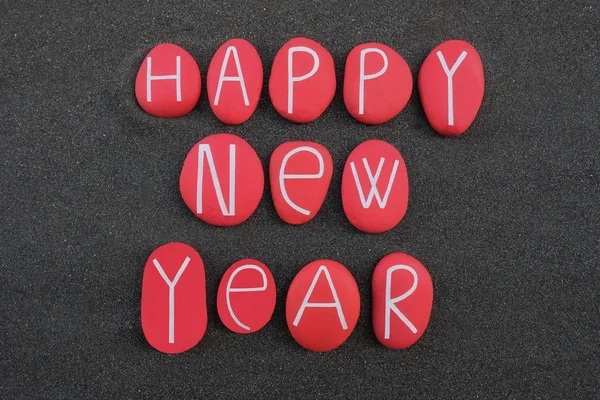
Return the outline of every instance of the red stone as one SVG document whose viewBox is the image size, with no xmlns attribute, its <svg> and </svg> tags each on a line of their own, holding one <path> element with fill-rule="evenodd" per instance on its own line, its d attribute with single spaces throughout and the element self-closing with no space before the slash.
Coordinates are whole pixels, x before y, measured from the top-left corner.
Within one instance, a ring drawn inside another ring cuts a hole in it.
<svg viewBox="0 0 600 400">
<path fill-rule="evenodd" d="M 246 220 L 254 212 L 262 197 L 264 186 L 264 175 L 261 162 L 253 148 L 244 139 L 232 134 L 213 134 L 203 139 L 192 148 L 184 161 L 180 177 L 180 191 L 183 199 L 188 207 L 202 220 L 210 224 L 220 226 L 230 226 L 239 224 Z M 213 181 L 213 175 L 218 179 Z M 199 159 L 204 160 L 199 164 Z"/>
<path fill-rule="evenodd" d="M 186 50 L 174 44 L 164 43 L 156 46 L 148 53 L 141 66 L 136 77 L 135 88 L 136 99 L 141 107 L 148 113 L 157 117 L 172 118 L 184 116 L 190 112 L 198 102 L 201 91 L 201 73 L 195 60 Z"/>
<path fill-rule="evenodd" d="M 346 61 L 344 80 L 344 102 L 348 111 L 355 119 L 366 124 L 381 124 L 393 118 L 401 112 L 408 102 L 412 92 L 413 82 L 410 68 L 406 62 L 399 54 L 389 47 L 378 43 L 366 43 L 355 47 L 349 54 Z"/>
<path fill-rule="evenodd" d="M 141 322 L 144 335 L 151 346 L 164 353 L 181 353 L 195 346 L 202 338 L 206 329 L 207 321 L 206 295 L 204 266 L 200 256 L 194 249 L 184 243 L 168 243 L 155 250 L 148 259 L 144 268 L 141 299 Z"/>
<path fill-rule="evenodd" d="M 243 259 L 233 264 L 225 273 L 219 286 L 217 297 L 217 308 L 220 319 L 227 328 L 236 333 L 250 333 L 258 331 L 268 323 L 273 313 L 276 300 L 276 288 L 272 274 L 264 264 L 256 260 L 250 259 Z"/>
<path fill-rule="evenodd" d="M 263 72 L 261 59 L 255 48 L 247 41 L 243 39 L 232 39 L 223 44 L 214 55 L 209 66 L 207 76 L 207 90 L 210 105 L 216 117 L 224 123 L 232 125 L 240 124 L 248 120 L 254 112 L 257 106 L 263 86 Z"/>
<path fill-rule="evenodd" d="M 333 164 L 331 156 L 325 147 L 317 143 L 311 142 L 286 142 L 275 149 L 270 160 L 270 181 L 273 200 L 277 213 L 286 222 L 292 224 L 299 224 L 306 223 L 314 217 L 322 205 L 327 194 L 333 171 Z"/>
<path fill-rule="evenodd" d="M 288 328 L 294 339 L 305 349 L 318 352 L 330 351 L 338 347 L 349 337 L 357 322 L 360 311 L 360 298 L 357 285 L 351 273 L 340 263 L 329 260 L 318 260 L 309 264 L 300 270 L 292 282 L 287 294 L 286 309 L 286 316 Z"/>
<path fill-rule="evenodd" d="M 403 218 L 407 209 L 409 189 L 407 172 L 404 161 L 398 150 L 388 143 L 380 140 L 369 140 L 356 147 L 349 156 L 346 162 L 342 178 L 342 201 L 345 214 L 352 225 L 363 231 L 371 233 L 380 233 L 391 229 L 397 225 Z"/>
<path fill-rule="evenodd" d="M 479 55 L 473 46 L 463 41 L 457 40 L 451 40 L 438 45 L 427 57 L 422 65 L 418 77 L 418 85 L 420 98 L 426 115 L 432 127 L 440 134 L 452 136 L 464 133 L 474 121 L 482 102 L 484 91 L 484 73 L 482 63 Z M 447 76 L 451 74 L 451 79 Z"/>
<path fill-rule="evenodd" d="M 336 81 L 334 63 L 332 56 L 325 48 L 315 41 L 305 38 L 294 38 L 287 42 L 277 53 L 273 63 L 269 83 L 269 92 L 272 103 L 279 114 L 293 122 L 304 123 L 314 121 L 324 112 L 331 102 L 334 96 L 336 88 Z M 290 57 L 292 61 L 292 70 L 288 69 L 288 64 Z"/>
<path fill-rule="evenodd" d="M 429 322 L 432 307 L 433 295 L 433 288 L 431 278 L 427 270 L 418 260 L 404 253 L 393 253 L 383 258 L 377 265 L 373 274 L 372 287 L 373 302 L 372 306 L 373 316 L 373 326 L 377 339 L 386 347 L 393 349 L 404 349 L 414 344 L 423 334 Z"/>
</svg>

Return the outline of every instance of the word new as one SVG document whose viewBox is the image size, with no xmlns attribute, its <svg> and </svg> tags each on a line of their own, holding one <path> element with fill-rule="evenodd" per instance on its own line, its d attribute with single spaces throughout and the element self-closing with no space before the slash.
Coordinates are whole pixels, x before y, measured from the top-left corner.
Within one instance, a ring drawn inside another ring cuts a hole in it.
<svg viewBox="0 0 600 400">
<path fill-rule="evenodd" d="M 200 256 L 194 249 L 184 243 L 169 243 L 158 248 L 150 256 L 144 268 L 141 301 L 141 320 L 143 332 L 150 345 L 161 352 L 179 353 L 194 347 L 202 339 L 207 327 L 207 315 L 204 265 Z M 356 282 L 349 270 L 340 263 L 330 260 L 317 260 L 307 265 L 298 272 L 288 289 L 285 307 L 287 325 L 292 337 L 305 349 L 318 352 L 330 351 L 341 345 L 351 334 L 357 323 L 360 311 L 360 297 Z M 433 288 L 430 275 L 420 262 L 407 254 L 393 253 L 383 258 L 376 266 L 372 280 L 372 324 L 378 341 L 387 348 L 402 349 L 411 346 L 422 336 L 429 322 L 433 298 Z M 268 323 L 274 311 L 276 300 L 275 282 L 269 269 L 260 261 L 245 258 L 233 264 L 223 275 L 217 294 L 218 315 L 223 324 L 231 331 L 242 334 L 256 332 Z"/>
<path fill-rule="evenodd" d="M 205 222 L 219 226 L 228 226 L 240 224 L 252 215 L 262 198 L 264 186 L 264 175 L 260 159 L 252 147 L 244 139 L 232 134 L 214 134 L 205 138 L 193 146 L 184 161 L 180 177 L 180 192 L 185 203 L 194 214 Z M 401 221 L 407 211 L 409 190 L 407 170 L 403 159 L 398 150 L 388 143 L 380 140 L 369 140 L 356 147 L 347 159 L 342 178 L 342 200 L 344 212 L 353 226 L 365 232 L 378 233 L 390 230 Z M 333 166 L 332 157 L 324 146 L 311 142 L 285 142 L 272 153 L 269 168 L 271 191 L 274 205 L 281 219 L 290 224 L 305 224 L 314 217 L 324 202 L 332 176 Z"/>
<path fill-rule="evenodd" d="M 437 132 L 444 135 L 458 135 L 466 131 L 473 121 L 480 107 L 484 92 L 484 74 L 481 59 L 474 47 L 464 41 L 452 40 L 442 43 L 432 50 L 421 67 L 418 76 L 418 91 L 428 121 Z M 336 77 L 333 57 L 322 45 L 308 38 L 294 38 L 284 44 L 274 58 L 268 85 L 270 99 L 277 112 L 285 118 L 297 123 L 308 123 L 319 117 L 331 103 L 336 90 Z M 409 101 L 413 87 L 413 79 L 409 66 L 399 54 L 389 47 L 378 43 L 365 43 L 352 49 L 346 59 L 343 89 L 344 105 L 354 118 L 365 124 L 381 124 L 397 116 Z M 153 48 L 144 59 L 135 82 L 135 93 L 139 105 L 151 115 L 169 118 L 184 116 L 195 107 L 200 97 L 202 82 L 200 69 L 192 56 L 178 45 L 164 43 Z M 232 39 L 223 44 L 216 52 L 209 65 L 206 83 L 210 105 L 216 117 L 226 124 L 237 125 L 249 119 L 256 109 L 263 85 L 263 71 L 261 58 L 253 45 L 242 39 Z"/>
</svg>

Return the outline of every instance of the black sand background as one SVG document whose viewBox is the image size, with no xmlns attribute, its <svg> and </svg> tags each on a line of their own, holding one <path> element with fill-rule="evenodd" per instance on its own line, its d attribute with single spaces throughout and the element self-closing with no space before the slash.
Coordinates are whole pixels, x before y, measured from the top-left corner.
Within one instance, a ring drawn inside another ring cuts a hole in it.
<svg viewBox="0 0 600 400">
<path fill-rule="evenodd" d="M 4 2 L 0 7 L 0 217 L 0 398 L 304 398 L 404 398 L 596 398 L 600 393 L 599 198 L 600 5 L 593 1 L 339 1 L 237 1 L 112 2 L 98 0 L 73 2 L 43 1 Z M 302 35 L 321 42 L 335 57 L 339 89 L 331 106 L 317 122 L 298 126 L 281 118 L 272 108 L 266 89 L 254 117 L 240 127 L 225 127 L 211 113 L 204 88 L 198 108 L 182 119 L 160 120 L 147 115 L 136 105 L 132 85 L 143 56 L 159 41 L 181 44 L 198 60 L 204 79 L 212 54 L 225 40 L 241 36 L 255 45 L 265 65 L 265 89 L 274 55 L 285 40 Z M 232 132 L 246 139 L 257 151 L 266 168 L 271 152 L 285 140 L 315 140 L 326 146 L 334 158 L 334 178 L 323 209 L 311 223 L 297 227 L 284 224 L 275 213 L 268 189 L 256 213 L 244 225 L 223 229 L 204 224 L 189 212 L 178 194 L 178 175 L 185 155 L 196 141 L 214 132 Z M 341 94 L 344 58 L 355 45 L 370 41 L 384 42 L 405 57 L 415 77 L 430 49 L 448 39 L 465 39 L 479 49 L 487 80 L 484 103 L 472 128 L 460 138 L 444 138 L 434 133 L 424 116 L 416 88 L 406 109 L 390 123 L 371 127 L 356 123 L 345 111 Z M 209 317 L 208 333 L 197 347 L 176 357 L 153 351 L 142 336 L 139 313 L 142 268 L 152 249 L 171 241 L 184 241 L 198 250 L 206 264 Z M 301 349 L 286 331 L 284 297 L 296 271 L 317 258 L 332 258 L 345 264 L 354 274 L 361 290 L 362 310 L 358 326 L 343 347 L 326 354 L 314 354 Z M 411 184 L 409 211 L 397 229 L 378 235 L 361 234 L 348 223 L 342 211 L 340 193 L 341 173 L 346 158 L 356 145 L 371 137 L 392 142 L 405 158 Z M 379 258 L 400 250 L 419 258 L 432 274 L 435 290 L 434 308 L 427 332 L 416 345 L 405 351 L 389 351 L 377 343 L 370 323 L 370 277 Z M 217 318 L 215 300 L 219 279 L 230 264 L 248 256 L 268 264 L 278 285 L 278 303 L 271 323 L 258 333 L 246 336 L 230 333 Z"/>
</svg>

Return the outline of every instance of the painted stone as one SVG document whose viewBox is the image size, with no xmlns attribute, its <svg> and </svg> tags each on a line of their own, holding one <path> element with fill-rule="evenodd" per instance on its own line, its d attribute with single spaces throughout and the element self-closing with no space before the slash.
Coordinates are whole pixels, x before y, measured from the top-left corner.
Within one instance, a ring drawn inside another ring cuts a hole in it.
<svg viewBox="0 0 600 400">
<path fill-rule="evenodd" d="M 276 288 L 272 274 L 264 264 L 256 260 L 250 259 L 243 259 L 233 264 L 225 273 L 220 283 L 217 296 L 217 308 L 220 319 L 227 328 L 236 333 L 250 333 L 258 331 L 268 323 L 273 313 L 276 300 Z"/>
<path fill-rule="evenodd" d="M 232 134 L 221 133 L 208 136 L 193 146 L 184 161 L 180 177 L 180 190 L 182 198 L 188 207 L 194 214 L 207 223 L 218 226 L 230 226 L 239 224 L 248 219 L 257 207 L 262 197 L 264 186 L 264 175 L 261 162 L 253 148 L 244 139 Z"/>
<path fill-rule="evenodd" d="M 138 72 L 135 83 L 135 93 L 138 104 L 149 114 L 157 117 L 172 118 L 184 116 L 190 112 L 198 102 L 201 91 L 201 74 L 198 65 L 194 59 L 186 50 L 174 44 L 164 43 L 158 45 L 151 50 L 145 58 Z"/>
<path fill-rule="evenodd" d="M 407 63 L 399 54 L 389 47 L 378 43 L 364 43 L 352 49 L 346 60 L 344 79 L 344 102 L 348 111 L 355 119 L 366 124 L 380 124 L 390 120 L 400 113 L 409 101 L 413 86 L 412 74 Z"/>
<path fill-rule="evenodd" d="M 433 287 L 430 275 L 426 269 L 418 260 L 404 253 L 394 253 L 386 256 L 376 266 L 372 281 L 372 291 L 373 301 L 372 306 L 373 326 L 377 339 L 386 347 L 393 349 L 404 349 L 414 344 L 423 334 L 428 324 L 432 308 L 433 296 Z"/>
<path fill-rule="evenodd" d="M 202 338 L 205 332 L 207 324 L 205 277 L 204 265 L 200 256 L 194 249 L 184 243 L 168 243 L 155 250 L 148 259 L 144 268 L 141 299 L 141 322 L 144 335 L 149 344 L 159 351 L 172 354 L 183 352 L 195 346 Z"/>
<path fill-rule="evenodd" d="M 342 177 L 342 200 L 344 212 L 351 224 L 361 231 L 372 233 L 379 233 L 390 230 L 398 224 L 405 215 L 408 205 L 409 190 L 407 170 L 403 159 L 399 152 L 389 143 L 378 140 L 370 140 L 362 143 L 353 150 L 346 161 Z"/>
<path fill-rule="evenodd" d="M 292 282 L 287 294 L 286 307 L 286 316 L 288 328 L 294 339 L 303 347 L 308 350 L 318 352 L 324 352 L 332 350 L 338 347 L 349 337 L 357 322 L 360 311 L 360 298 L 358 288 L 355 280 L 351 273 L 340 263 L 330 260 L 318 260 L 309 264 L 300 270 Z"/>
<path fill-rule="evenodd" d="M 224 123 L 231 125 L 241 124 L 251 117 L 257 106 L 263 86 L 263 72 L 261 59 L 254 46 L 244 39 L 232 39 L 223 44 L 214 55 L 209 66 L 207 74 L 207 89 L 210 106 L 216 117 Z"/>
<path fill-rule="evenodd" d="M 475 48 L 466 42 L 458 40 L 445 41 L 433 49 L 422 64 L 418 77 L 418 85 L 420 98 L 427 118 L 434 130 L 443 135 L 452 136 L 464 133 L 474 121 L 481 105 L 484 93 L 484 74 L 482 62 L 478 53 Z"/>
<path fill-rule="evenodd" d="M 270 182 L 273 201 L 278 215 L 286 222 L 290 224 L 302 224 L 308 222 L 317 214 L 325 199 L 331 179 L 333 170 L 333 162 L 330 154 L 324 146 L 313 142 L 286 142 L 277 147 L 271 156 L 270 163 Z"/>
<path fill-rule="evenodd" d="M 269 92 L 272 103 L 277 112 L 285 118 L 297 123 L 307 123 L 315 120 L 324 112 L 331 102 L 334 96 L 336 88 L 336 81 L 334 63 L 332 56 L 325 48 L 315 41 L 305 38 L 294 38 L 287 42 L 276 54 L 272 67 L 269 83 Z"/>
</svg>

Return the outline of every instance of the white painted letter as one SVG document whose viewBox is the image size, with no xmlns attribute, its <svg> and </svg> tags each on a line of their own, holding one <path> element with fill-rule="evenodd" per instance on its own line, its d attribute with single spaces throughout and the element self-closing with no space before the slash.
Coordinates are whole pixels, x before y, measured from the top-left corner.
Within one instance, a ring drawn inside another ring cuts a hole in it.
<svg viewBox="0 0 600 400">
<path fill-rule="evenodd" d="M 237 325 L 246 330 L 251 330 L 248 326 L 239 321 L 232 308 L 229 294 L 233 292 L 249 292 L 266 291 L 268 283 L 266 275 L 264 271 L 260 267 L 250 264 L 246 264 L 248 265 L 243 265 L 235 269 L 228 281 L 226 289 L 226 299 L 228 310 L 232 318 Z M 241 288 L 231 288 L 231 285 L 235 276 L 240 272 L 249 269 L 258 271 L 261 275 L 263 280 L 263 284 L 261 287 Z"/>
<path fill-rule="evenodd" d="M 308 47 L 302 46 L 297 46 L 289 48 L 288 53 L 288 114 L 292 114 L 293 110 L 293 86 L 294 82 L 299 82 L 305 80 L 314 75 L 317 71 L 319 67 L 319 58 L 316 52 L 312 49 Z M 293 53 L 296 52 L 300 52 L 300 51 L 308 53 L 312 56 L 314 61 L 312 70 L 308 73 L 304 75 L 296 77 L 293 76 Z"/>
<path fill-rule="evenodd" d="M 230 144 L 229 175 L 229 211 L 227 208 L 221 188 L 210 147 L 208 144 L 200 144 L 198 151 L 197 195 L 196 206 L 197 214 L 202 214 L 203 176 L 204 156 L 205 152 L 212 179 L 215 190 L 221 211 L 224 216 L 231 216 L 235 215 L 235 172 L 236 164 L 235 160 L 236 148 L 236 144 Z"/>
<path fill-rule="evenodd" d="M 359 87 L 359 113 L 360 115 L 364 114 L 364 82 L 367 80 L 374 79 L 384 74 L 388 67 L 388 59 L 386 55 L 382 50 L 375 48 L 366 48 L 360 51 L 360 64 Z M 383 59 L 384 63 L 383 68 L 376 73 L 367 75 L 364 74 L 365 68 L 365 59 L 367 53 L 376 53 L 380 54 Z"/>
<path fill-rule="evenodd" d="M 181 57 L 176 55 L 176 75 L 169 75 L 153 76 L 151 73 L 151 64 L 152 58 L 150 57 L 147 58 L 147 102 L 151 102 L 151 84 L 153 80 L 176 80 L 176 96 L 177 102 L 182 102 L 181 87 Z"/>
<path fill-rule="evenodd" d="M 374 177 L 371 171 L 366 158 L 362 159 L 371 187 L 367 199 L 365 199 L 364 193 L 358 176 L 354 162 L 351 162 L 350 164 L 354 178 L 363 208 L 369 208 L 372 202 L 373 197 L 375 197 L 380 209 L 385 208 L 395 177 L 399 163 L 399 160 L 395 160 L 386 191 L 382 200 L 377 187 L 377 182 L 386 158 L 381 157 L 377 170 Z"/>
<path fill-rule="evenodd" d="M 418 277 L 416 271 L 412 268 L 406 265 L 394 265 L 387 270 L 386 277 L 385 319 L 384 332 L 384 338 L 389 340 L 390 334 L 390 311 L 392 311 L 403 321 L 413 334 L 417 334 L 417 329 L 403 313 L 397 308 L 395 304 L 409 297 L 416 289 L 418 284 Z M 395 298 L 391 298 L 391 281 L 392 273 L 398 270 L 405 270 L 412 274 L 413 278 L 413 284 L 409 290 L 403 294 Z"/>
<path fill-rule="evenodd" d="M 454 124 L 453 94 L 453 85 L 452 78 L 454 74 L 460 65 L 467 55 L 466 51 L 462 52 L 455 63 L 450 70 L 448 67 L 444 57 L 441 51 L 437 51 L 437 55 L 447 77 L 448 109 L 448 125 L 453 126 Z"/>
<path fill-rule="evenodd" d="M 323 308 L 336 308 L 341 325 L 343 330 L 348 329 L 341 305 L 338 298 L 337 293 L 332 281 L 328 270 L 325 265 L 321 265 L 316 273 L 298 312 L 293 322 L 293 326 L 298 326 L 306 307 Z M 327 280 L 334 299 L 334 303 L 309 303 L 310 296 L 311 296 L 318 279 L 322 272 L 324 273 Z"/>
<path fill-rule="evenodd" d="M 243 76 L 241 67 L 238 55 L 237 50 L 234 46 L 229 46 L 226 51 L 225 55 L 220 72 L 218 84 L 214 101 L 214 105 L 217 106 L 219 101 L 222 85 L 224 81 L 229 81 L 240 82 L 240 84 L 245 105 L 249 107 L 249 102 Z M 238 75 L 234 76 L 225 76 L 226 69 L 231 52 L 233 55 Z"/>
<path fill-rule="evenodd" d="M 309 211 L 300 207 L 291 201 L 287 193 L 285 186 L 285 179 L 318 179 L 322 177 L 324 173 L 324 161 L 322 155 L 314 148 L 306 146 L 300 146 L 288 152 L 283 159 L 279 173 L 279 183 L 283 197 L 287 204 L 295 210 L 304 215 L 310 215 Z M 285 168 L 289 158 L 295 154 L 304 151 L 309 152 L 315 155 L 319 162 L 319 172 L 316 174 L 285 174 Z"/>
<path fill-rule="evenodd" d="M 164 281 L 169 287 L 169 343 L 174 343 L 174 332 L 175 314 L 174 293 L 175 287 L 184 271 L 191 260 L 188 256 L 186 258 L 176 274 L 176 275 L 173 281 L 170 280 L 162 268 L 157 259 L 153 259 L 153 263 L 156 268 Z"/>
</svg>

